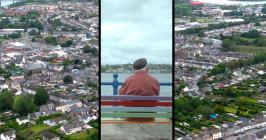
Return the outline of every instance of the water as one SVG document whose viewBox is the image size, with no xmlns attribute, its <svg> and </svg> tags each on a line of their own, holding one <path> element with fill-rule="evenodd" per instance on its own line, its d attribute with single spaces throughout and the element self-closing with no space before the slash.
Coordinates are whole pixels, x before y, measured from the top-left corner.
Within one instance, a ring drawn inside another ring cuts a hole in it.
<svg viewBox="0 0 266 140">
<path fill-rule="evenodd" d="M 159 82 L 172 82 L 172 74 L 170 73 L 152 73 L 151 75 L 155 77 Z M 160 89 L 160 95 L 165 96 L 172 96 L 172 86 L 161 86 Z M 102 73 L 101 76 L 101 81 L 104 82 L 112 82 L 113 80 L 113 73 Z M 113 91 L 112 86 L 101 86 L 101 94 L 104 95 L 112 95 Z M 119 75 L 118 80 L 119 82 L 123 82 L 126 78 L 130 76 L 132 74 L 121 73 L 117 74 Z"/>
<path fill-rule="evenodd" d="M 253 0 L 247 1 L 240 1 L 224 0 L 194 0 L 196 1 L 206 3 L 212 4 L 225 5 L 255 5 L 262 4 L 266 4 L 266 0 L 264 1 L 251 1 Z"/>
</svg>

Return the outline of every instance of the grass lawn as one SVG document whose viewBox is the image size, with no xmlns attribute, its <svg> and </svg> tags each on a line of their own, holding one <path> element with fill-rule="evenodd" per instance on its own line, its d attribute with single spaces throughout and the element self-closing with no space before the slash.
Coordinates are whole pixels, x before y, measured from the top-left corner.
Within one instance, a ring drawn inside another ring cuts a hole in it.
<svg viewBox="0 0 266 140">
<path fill-rule="evenodd" d="M 237 110 L 236 109 L 231 107 L 225 106 L 225 111 L 231 113 L 235 114 Z"/>
<path fill-rule="evenodd" d="M 31 131 L 35 134 L 45 130 L 49 128 L 49 126 L 44 124 L 37 124 L 39 125 L 34 125 L 34 126 L 30 128 L 30 132 Z"/>
<path fill-rule="evenodd" d="M 212 19 L 206 18 L 197 18 L 196 21 L 201 23 L 205 23 L 214 22 L 215 20 L 211 18 Z"/>
<path fill-rule="evenodd" d="M 202 131 L 201 130 L 193 128 L 192 127 L 192 132 L 196 134 L 198 134 Z"/>
<path fill-rule="evenodd" d="M 265 52 L 266 51 L 266 47 L 262 47 L 248 46 L 235 46 L 234 48 L 237 52 L 244 53 L 249 53 L 247 54 L 254 53 L 255 54 L 261 52 Z"/>
<path fill-rule="evenodd" d="M 73 134 L 68 136 L 71 140 L 88 140 L 87 137 L 88 139 L 88 135 L 87 132 L 81 132 L 79 133 Z"/>
<path fill-rule="evenodd" d="M 252 102 L 253 103 L 257 103 L 257 100 L 252 98 L 242 97 L 241 97 L 238 99 L 245 101 Z"/>
</svg>

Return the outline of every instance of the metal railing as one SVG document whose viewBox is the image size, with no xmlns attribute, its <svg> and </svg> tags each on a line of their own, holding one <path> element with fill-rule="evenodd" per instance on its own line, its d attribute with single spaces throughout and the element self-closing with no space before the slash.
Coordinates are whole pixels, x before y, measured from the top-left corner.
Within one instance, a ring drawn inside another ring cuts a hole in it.
<svg viewBox="0 0 266 140">
<path fill-rule="evenodd" d="M 113 76 L 113 81 L 111 82 L 101 82 L 101 85 L 108 86 L 110 86 L 110 84 L 113 88 L 113 95 L 118 95 L 118 87 L 124 83 L 118 81 L 118 79 L 119 75 L 116 73 L 114 73 Z M 172 86 L 172 83 L 168 82 L 160 82 L 160 84 L 159 82 L 160 86 Z"/>
</svg>

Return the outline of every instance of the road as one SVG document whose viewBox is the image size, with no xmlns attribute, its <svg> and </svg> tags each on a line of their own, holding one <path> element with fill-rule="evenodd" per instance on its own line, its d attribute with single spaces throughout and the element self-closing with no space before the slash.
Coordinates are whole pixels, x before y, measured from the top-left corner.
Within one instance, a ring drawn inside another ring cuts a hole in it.
<svg viewBox="0 0 266 140">
<path fill-rule="evenodd" d="M 228 137 L 225 137 L 224 140 L 235 140 L 240 137 L 240 138 L 246 135 L 255 135 L 256 132 L 266 129 L 266 128 L 256 129 L 257 128 L 253 129 L 252 129 L 243 134 L 239 134 L 236 136 L 232 135 Z M 257 139 L 259 139 L 258 137 Z"/>
</svg>

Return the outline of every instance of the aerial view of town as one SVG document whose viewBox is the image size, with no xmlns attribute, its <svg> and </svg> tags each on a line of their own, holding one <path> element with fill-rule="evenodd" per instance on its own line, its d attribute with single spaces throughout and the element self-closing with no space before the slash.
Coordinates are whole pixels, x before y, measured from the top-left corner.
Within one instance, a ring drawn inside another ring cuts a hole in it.
<svg viewBox="0 0 266 140">
<path fill-rule="evenodd" d="M 266 139 L 266 55 L 266 1 L 262 0 L 255 0 L 251 1 L 243 0 L 199 0 L 195 1 L 183 0 L 175 0 L 175 92 L 175 138 L 179 140 L 213 140 L 217 139 L 232 140 L 249 140 Z"/>
<path fill-rule="evenodd" d="M 99 62 L 98 58 L 99 48 L 98 38 L 99 34 L 99 11 L 98 0 L 4 0 L 0 0 L 0 140 L 87 140 L 97 140 L 99 127 L 98 118 L 99 109 L 98 102 L 98 70 Z"/>
</svg>

